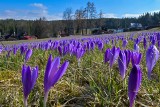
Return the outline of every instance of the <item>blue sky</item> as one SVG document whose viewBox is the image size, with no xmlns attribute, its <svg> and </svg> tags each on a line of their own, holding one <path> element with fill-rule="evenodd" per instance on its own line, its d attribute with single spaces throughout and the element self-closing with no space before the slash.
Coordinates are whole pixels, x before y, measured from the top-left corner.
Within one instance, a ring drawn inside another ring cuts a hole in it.
<svg viewBox="0 0 160 107">
<path fill-rule="evenodd" d="M 40 17 L 45 17 L 49 20 L 58 20 L 62 19 L 63 13 L 63 11 L 67 8 L 72 8 L 73 12 L 73 14 L 75 10 L 81 8 L 81 7 L 85 7 L 87 2 L 90 1 L 90 2 L 94 2 L 98 13 L 101 9 L 103 11 L 104 15 L 104 17 L 108 18 L 112 17 L 116 18 L 129 17 L 137 17 L 142 14 L 148 12 L 152 13 L 155 12 L 160 11 L 160 0 L 0 0 L 0 19 L 12 18 L 17 19 L 36 19 Z"/>
</svg>

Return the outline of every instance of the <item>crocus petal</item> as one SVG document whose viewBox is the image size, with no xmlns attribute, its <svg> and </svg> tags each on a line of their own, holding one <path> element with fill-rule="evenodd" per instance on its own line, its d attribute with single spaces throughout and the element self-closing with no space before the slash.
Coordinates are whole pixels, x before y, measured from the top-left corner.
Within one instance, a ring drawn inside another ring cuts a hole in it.
<svg viewBox="0 0 160 107">
<path fill-rule="evenodd" d="M 126 58 L 126 66 L 128 67 L 130 62 L 131 56 L 131 52 L 132 51 L 128 50 L 123 51 L 125 52 Z"/>
<path fill-rule="evenodd" d="M 54 77 L 55 79 L 55 76 L 59 67 L 60 63 L 60 58 L 58 57 L 56 58 L 55 58 L 51 65 L 52 68 L 51 69 L 49 73 L 49 75 L 47 83 L 47 89 L 45 90 L 49 90 L 52 85 L 52 81 Z"/>
<path fill-rule="evenodd" d="M 52 55 L 50 55 L 48 59 L 48 61 L 46 67 L 44 78 L 44 85 L 45 93 L 47 88 L 47 83 L 49 75 L 49 73 L 51 70 L 52 59 Z"/>
<path fill-rule="evenodd" d="M 136 63 L 137 65 L 140 64 L 141 58 L 142 58 L 142 54 L 137 52 L 132 52 L 131 57 L 132 66 L 134 66 Z"/>
<path fill-rule="evenodd" d="M 120 69 L 120 74 L 122 78 L 123 79 L 124 79 L 126 70 L 126 57 L 124 52 L 122 51 L 120 51 L 118 61 L 119 71 Z"/>
<path fill-rule="evenodd" d="M 31 82 L 32 80 L 31 88 L 32 90 L 34 86 L 38 77 L 38 66 L 36 66 L 36 67 L 32 69 Z"/>
<path fill-rule="evenodd" d="M 26 73 L 27 67 L 24 65 L 23 64 L 22 71 L 22 82 L 24 85 L 26 78 Z"/>
<path fill-rule="evenodd" d="M 63 76 L 69 64 L 69 62 L 67 61 L 65 62 L 64 62 L 60 69 L 59 69 L 55 75 L 55 76 L 52 81 L 52 86 L 54 86 L 57 81 Z"/>
<path fill-rule="evenodd" d="M 141 84 L 142 76 L 141 69 L 139 65 L 134 65 L 129 76 L 128 89 L 128 94 L 130 102 L 130 107 L 134 106 L 133 105 L 133 103 L 137 94 Z"/>
<path fill-rule="evenodd" d="M 62 76 L 66 70 L 68 66 L 69 62 L 66 61 L 60 68 L 59 70 L 60 61 L 60 57 L 57 57 L 53 60 L 55 61 L 52 61 L 52 57 L 50 54 L 50 57 L 49 57 L 45 73 L 44 82 L 44 88 L 45 96 L 47 94 L 52 86 L 54 86 L 54 85 Z"/>
<path fill-rule="evenodd" d="M 110 60 L 110 67 L 111 69 L 113 65 L 117 59 L 119 55 L 120 49 L 121 48 L 117 48 L 114 46 L 110 52 L 109 56 Z"/>
</svg>

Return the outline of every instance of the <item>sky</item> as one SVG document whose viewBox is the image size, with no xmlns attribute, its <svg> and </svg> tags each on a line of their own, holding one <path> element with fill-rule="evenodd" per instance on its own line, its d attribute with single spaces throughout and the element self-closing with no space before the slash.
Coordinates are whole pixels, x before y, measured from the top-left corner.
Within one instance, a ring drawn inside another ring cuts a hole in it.
<svg viewBox="0 0 160 107">
<path fill-rule="evenodd" d="M 47 20 L 61 20 L 63 16 L 63 13 L 66 8 L 72 8 L 73 13 L 74 15 L 75 10 L 78 9 L 86 7 L 87 1 L 94 2 L 94 3 L 96 7 L 97 13 L 99 13 L 101 9 L 104 15 L 103 16 L 103 17 L 108 18 L 115 18 L 134 17 L 139 17 L 137 16 L 144 14 L 142 13 L 150 12 L 151 13 L 160 11 L 160 0 L 0 0 L 0 19 L 7 19 L 7 18 L 32 20 L 37 19 L 41 17 L 46 17 Z"/>
</svg>

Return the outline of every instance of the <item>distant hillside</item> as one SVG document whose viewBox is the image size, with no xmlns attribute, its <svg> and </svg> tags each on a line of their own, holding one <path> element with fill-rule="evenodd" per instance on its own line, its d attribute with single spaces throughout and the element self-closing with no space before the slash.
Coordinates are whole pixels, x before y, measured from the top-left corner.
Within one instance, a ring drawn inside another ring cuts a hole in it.
<svg viewBox="0 0 160 107">
<path fill-rule="evenodd" d="M 156 27 L 158 28 L 153 28 L 148 31 L 160 31 L 160 27 Z"/>
</svg>

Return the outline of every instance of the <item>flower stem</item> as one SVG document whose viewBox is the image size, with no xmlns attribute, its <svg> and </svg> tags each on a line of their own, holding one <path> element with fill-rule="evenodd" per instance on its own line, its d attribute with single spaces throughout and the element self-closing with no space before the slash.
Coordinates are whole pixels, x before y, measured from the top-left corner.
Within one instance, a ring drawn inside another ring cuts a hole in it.
<svg viewBox="0 0 160 107">
<path fill-rule="evenodd" d="M 24 98 L 24 107 L 27 107 L 27 98 Z"/>
<path fill-rule="evenodd" d="M 48 98 L 48 93 L 50 92 L 46 92 L 44 98 L 44 107 L 46 107 L 46 103 Z"/>
<path fill-rule="evenodd" d="M 109 97 L 110 95 L 110 101 L 111 99 L 112 94 L 111 96 L 112 93 L 112 71 L 110 70 L 112 70 L 110 66 L 109 68 L 110 80 L 109 85 L 110 83 L 109 87 L 110 85 L 109 89 L 110 93 Z"/>
</svg>

